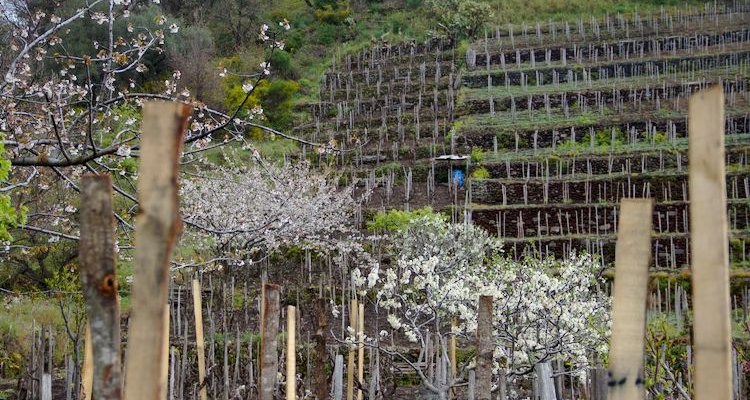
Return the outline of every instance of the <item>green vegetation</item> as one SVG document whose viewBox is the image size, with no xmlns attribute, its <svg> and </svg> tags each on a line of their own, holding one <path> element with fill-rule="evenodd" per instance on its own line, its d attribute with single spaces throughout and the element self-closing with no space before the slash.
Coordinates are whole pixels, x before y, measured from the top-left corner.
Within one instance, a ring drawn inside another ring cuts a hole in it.
<svg viewBox="0 0 750 400">
<path fill-rule="evenodd" d="M 23 208 L 17 210 L 12 204 L 10 196 L 5 194 L 0 194 L 0 242 L 13 240 L 8 230 L 9 227 L 14 227 L 25 222 L 26 216 L 26 209 L 22 207 Z M 6 182 L 10 171 L 11 162 L 3 158 L 5 153 L 4 146 L 1 139 L 0 142 L 0 182 Z"/>
<path fill-rule="evenodd" d="M 373 220 L 367 223 L 367 229 L 373 232 L 395 232 L 400 230 L 416 219 L 430 215 L 438 216 L 430 206 L 412 211 L 390 210 L 386 212 L 379 212 L 374 216 Z"/>
<path fill-rule="evenodd" d="M 489 179 L 491 175 L 488 170 L 484 167 L 480 167 L 475 169 L 474 169 L 471 174 L 471 178 L 479 180 Z"/>
</svg>

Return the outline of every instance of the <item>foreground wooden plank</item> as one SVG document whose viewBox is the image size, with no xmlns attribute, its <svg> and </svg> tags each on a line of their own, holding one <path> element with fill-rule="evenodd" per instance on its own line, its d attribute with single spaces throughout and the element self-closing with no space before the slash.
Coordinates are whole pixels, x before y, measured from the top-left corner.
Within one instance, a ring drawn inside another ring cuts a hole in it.
<svg viewBox="0 0 750 400">
<path fill-rule="evenodd" d="M 196 338 L 196 348 L 198 363 L 198 370 L 200 390 L 200 400 L 207 400 L 207 390 L 205 384 L 206 369 L 205 356 L 205 346 L 202 316 L 202 309 L 201 288 L 200 283 L 197 279 L 193 279 L 192 284 L 192 289 L 194 310 L 194 314 Z"/>
<path fill-rule="evenodd" d="M 477 345 L 476 387 L 477 397 L 478 400 L 490 400 L 491 398 L 493 359 L 494 350 L 495 346 L 492 332 L 493 320 L 493 296 L 480 296 L 478 310 Z"/>
<path fill-rule="evenodd" d="M 296 308 L 293 306 L 287 306 L 287 338 L 286 361 L 286 400 L 296 400 L 296 344 Z"/>
<path fill-rule="evenodd" d="M 645 398 L 645 384 L 643 368 L 647 300 L 649 275 L 648 271 L 651 258 L 651 232 L 654 203 L 653 199 L 622 199 L 620 206 L 620 215 L 617 235 L 614 292 L 613 323 L 609 359 L 608 400 L 636 400 Z"/>
<path fill-rule="evenodd" d="M 80 234 L 79 256 L 81 284 L 85 300 L 92 350 L 93 381 L 92 398 L 101 399 L 122 399 L 120 352 L 120 319 L 115 261 L 115 231 L 111 179 L 109 175 L 87 175 L 82 178 L 81 187 Z"/>
<path fill-rule="evenodd" d="M 350 347 L 348 352 L 347 365 L 347 381 L 346 400 L 353 400 L 354 396 L 354 384 L 355 362 L 355 351 L 354 347 Z M 358 312 L 358 303 L 356 299 L 351 299 L 350 308 L 350 327 L 356 338 L 356 334 L 358 322 L 357 314 Z"/>
<path fill-rule="evenodd" d="M 134 281 L 132 293 L 132 321 L 129 333 L 125 396 L 126 400 L 165 399 L 166 383 L 163 376 L 164 320 L 169 315 L 165 312 L 169 274 L 169 262 L 180 227 L 178 192 L 178 165 L 184 133 L 190 108 L 184 104 L 161 102 L 147 102 L 144 107 L 138 186 L 140 213 L 136 220 L 134 271 Z"/>
<path fill-rule="evenodd" d="M 716 85 L 691 96 L 689 104 L 689 180 L 692 277 L 694 311 L 695 399 L 732 399 L 731 337 L 729 284 L 728 273 L 728 245 L 726 211 L 724 128 L 724 98 L 722 85 Z"/>
<path fill-rule="evenodd" d="M 92 400 L 93 378 L 93 348 L 91 342 L 91 336 L 89 324 L 87 322 L 85 330 L 84 349 L 84 360 L 81 373 L 81 400 Z"/>
<path fill-rule="evenodd" d="M 259 400 L 273 400 L 277 382 L 278 362 L 278 338 L 280 306 L 280 295 L 281 287 L 277 285 L 265 283 L 262 289 L 262 309 L 261 314 L 260 375 Z"/>
</svg>

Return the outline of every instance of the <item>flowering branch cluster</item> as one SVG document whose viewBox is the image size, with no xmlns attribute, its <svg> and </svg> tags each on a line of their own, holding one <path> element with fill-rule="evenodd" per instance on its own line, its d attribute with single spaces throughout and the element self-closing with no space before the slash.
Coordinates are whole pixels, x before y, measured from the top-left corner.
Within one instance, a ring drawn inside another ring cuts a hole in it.
<svg viewBox="0 0 750 400">
<path fill-rule="evenodd" d="M 499 241 L 480 228 L 469 224 L 450 224 L 441 216 L 427 215 L 412 220 L 392 241 L 392 250 L 395 260 L 389 269 L 379 270 L 356 274 L 362 277 L 357 284 L 375 295 L 378 305 L 388 309 L 388 321 L 393 328 L 424 349 L 432 338 L 453 335 L 473 335 L 477 327 L 477 308 L 479 295 L 489 295 L 494 297 L 493 327 L 496 340 L 495 368 L 504 367 L 511 376 L 522 376 L 532 372 L 535 364 L 553 359 L 564 360 L 576 370 L 588 366 L 593 353 L 603 354 L 607 352 L 610 300 L 600 289 L 602 267 L 588 255 L 575 255 L 562 260 L 528 258 L 520 263 L 503 256 Z M 450 326 L 453 319 L 458 321 L 457 326 Z"/>
<path fill-rule="evenodd" d="M 190 233 L 206 244 L 212 243 L 224 254 L 234 254 L 239 258 L 256 254 L 268 253 L 285 246 L 293 245 L 308 249 L 325 250 L 336 249 L 339 244 L 357 235 L 352 216 L 356 203 L 353 193 L 353 186 L 338 187 L 336 176 L 315 171 L 305 162 L 276 165 L 260 162 L 258 158 L 256 163 L 243 168 L 219 168 L 203 175 L 194 175 L 183 181 L 182 186 L 183 213 L 186 224 L 192 228 Z"/>
<path fill-rule="evenodd" d="M 263 109 L 259 106 L 246 110 L 259 83 L 272 73 L 270 60 L 274 53 L 284 49 L 283 33 L 291 28 L 289 21 L 283 20 L 276 24 L 262 26 L 257 37 L 268 55 L 255 72 L 244 73 L 219 70 L 218 75 L 241 74 L 244 96 L 235 108 L 228 110 L 215 109 L 192 97 L 189 89 L 179 85 L 181 74 L 176 69 L 157 91 L 138 91 L 138 81 L 148 70 L 149 58 L 164 53 L 167 37 L 179 34 L 181 28 L 164 15 L 158 15 L 151 21 L 133 17 L 154 12 L 142 8 L 150 5 L 132 0 L 95 0 L 81 3 L 80 8 L 52 7 L 53 11 L 40 11 L 25 0 L 9 0 L 2 6 L 0 23 L 7 31 L 7 45 L 0 54 L 0 131 L 5 149 L 5 155 L 14 167 L 8 180 L 0 181 L 0 186 L 11 189 L 11 196 L 25 187 L 36 187 L 38 194 L 16 197 L 30 209 L 28 224 L 18 226 L 27 231 L 50 235 L 50 240 L 77 239 L 75 196 L 61 195 L 57 202 L 49 203 L 52 193 L 77 191 L 76 181 L 84 173 L 111 173 L 116 176 L 113 189 L 129 208 L 116 216 L 121 228 L 132 229 L 131 218 L 137 207 L 134 180 L 138 177 L 136 159 L 139 155 L 141 105 L 144 100 L 187 101 L 194 109 L 185 138 L 183 162 L 194 163 L 208 150 L 235 142 L 244 143 L 247 131 L 256 128 L 326 151 L 334 151 L 333 144 L 316 144 L 263 125 Z M 85 24 L 91 25 L 95 34 L 84 44 L 72 31 Z"/>
</svg>

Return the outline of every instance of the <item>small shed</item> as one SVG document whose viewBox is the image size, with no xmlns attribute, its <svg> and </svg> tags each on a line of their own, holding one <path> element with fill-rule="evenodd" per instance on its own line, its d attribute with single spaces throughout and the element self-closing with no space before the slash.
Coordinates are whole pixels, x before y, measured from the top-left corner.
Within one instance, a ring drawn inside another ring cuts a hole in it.
<svg viewBox="0 0 750 400">
<path fill-rule="evenodd" d="M 459 188 L 463 188 L 464 184 L 464 180 L 469 168 L 469 157 L 465 155 L 448 154 L 434 157 L 435 164 L 439 163 L 448 166 L 449 176 L 450 182 L 453 182 L 457 184 Z"/>
</svg>

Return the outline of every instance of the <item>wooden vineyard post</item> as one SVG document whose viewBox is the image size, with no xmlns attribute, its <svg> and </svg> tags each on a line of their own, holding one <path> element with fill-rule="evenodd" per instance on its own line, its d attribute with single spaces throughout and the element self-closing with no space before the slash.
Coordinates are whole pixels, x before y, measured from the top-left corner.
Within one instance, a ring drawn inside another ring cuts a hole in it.
<svg viewBox="0 0 750 400">
<path fill-rule="evenodd" d="M 139 169 L 138 190 L 140 213 L 136 220 L 134 270 L 134 281 L 132 293 L 132 322 L 130 326 L 126 370 L 128 383 L 125 388 L 126 400 L 165 399 L 166 384 L 163 380 L 163 358 L 165 318 L 169 317 L 165 311 L 169 276 L 169 263 L 180 227 L 178 192 L 178 166 L 185 129 L 190 110 L 189 106 L 177 103 L 159 102 L 146 102 L 144 108 Z"/>
<path fill-rule="evenodd" d="M 203 329 L 201 292 L 201 287 L 200 283 L 197 279 L 193 279 L 192 283 L 192 287 L 194 311 L 194 315 L 196 338 L 196 347 L 198 362 L 198 373 L 199 379 L 198 384 L 200 388 L 200 400 L 207 400 L 207 390 L 205 384 L 206 367 L 205 360 L 205 345 Z"/>
<path fill-rule="evenodd" d="M 694 314 L 695 400 L 732 399 L 731 335 L 728 266 L 728 238 L 726 209 L 724 127 L 724 103 L 723 86 L 718 84 L 691 96 L 689 102 L 689 158 L 690 237 Z"/>
<path fill-rule="evenodd" d="M 92 398 L 101 399 L 122 399 L 120 352 L 120 321 L 115 260 L 115 231 L 111 180 L 109 175 L 87 175 L 82 178 L 81 188 L 80 235 L 79 255 L 81 283 L 86 305 L 90 338 L 92 348 L 93 386 L 91 390 Z"/>
<path fill-rule="evenodd" d="M 324 298 L 318 298 L 316 303 L 317 325 L 317 329 L 314 337 L 316 345 L 315 350 L 315 366 L 318 371 L 326 371 L 327 355 L 326 342 L 328 321 L 327 304 Z M 328 396 L 328 387 L 325 373 L 315 373 L 313 377 L 314 383 L 313 388 L 315 396 L 319 399 L 326 399 Z"/>
<path fill-rule="evenodd" d="M 457 364 L 456 349 L 457 345 L 456 340 L 456 333 L 457 322 L 456 318 L 453 318 L 451 324 L 451 333 L 449 343 L 449 351 L 450 373 L 449 382 L 453 382 L 455 380 L 457 373 Z M 455 398 L 454 393 L 455 392 L 451 391 L 450 398 Z"/>
<path fill-rule="evenodd" d="M 358 370 L 357 375 L 359 384 L 364 386 L 364 303 L 358 303 L 358 313 L 357 336 L 358 360 L 357 362 L 358 366 Z M 363 393 L 361 389 L 358 389 L 357 394 L 357 400 L 363 400 Z"/>
<path fill-rule="evenodd" d="M 478 400 L 491 400 L 493 357 L 494 349 L 492 333 L 493 296 L 479 296 L 479 302 L 477 336 L 478 343 L 477 348 L 476 387 L 476 395 Z"/>
<path fill-rule="evenodd" d="M 623 199 L 620 204 L 620 212 L 616 247 L 613 315 L 613 323 L 609 359 L 608 400 L 636 400 L 645 398 L 645 382 L 643 374 L 643 354 L 645 342 L 646 312 L 648 290 L 649 268 L 651 256 L 651 231 L 654 203 L 653 199 Z"/>
<path fill-rule="evenodd" d="M 277 353 L 278 341 L 280 301 L 280 286 L 273 284 L 265 283 L 262 289 L 261 326 L 260 373 L 259 400 L 273 400 L 276 383 L 276 377 L 278 369 L 278 358 Z"/>
<path fill-rule="evenodd" d="M 286 361 L 286 400 L 296 400 L 296 342 L 295 338 L 296 330 L 296 310 L 294 306 L 287 306 L 287 338 Z"/>
<path fill-rule="evenodd" d="M 84 360 L 81 375 L 81 400 L 92 400 L 93 378 L 93 349 L 91 341 L 91 336 L 89 324 L 87 322 L 85 330 L 84 349 Z"/>
<path fill-rule="evenodd" d="M 353 400 L 354 388 L 354 377 L 355 351 L 353 347 L 349 348 L 347 363 L 347 383 L 346 400 Z M 358 304 L 356 299 L 352 299 L 350 306 L 350 327 L 356 336 L 356 334 Z"/>
<path fill-rule="evenodd" d="M 162 356 L 161 363 L 162 361 L 161 382 L 165 385 L 164 390 L 165 397 L 168 394 L 168 386 L 169 364 L 169 354 L 170 342 L 169 338 L 170 320 L 169 316 L 170 312 L 170 305 L 165 303 L 165 312 L 166 318 L 163 319 L 163 328 L 162 332 L 163 336 L 162 345 L 163 343 L 161 356 Z"/>
</svg>

